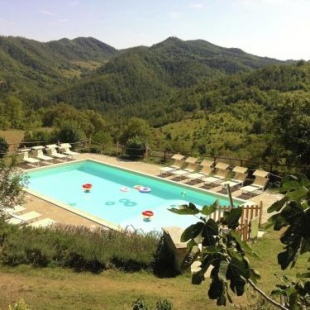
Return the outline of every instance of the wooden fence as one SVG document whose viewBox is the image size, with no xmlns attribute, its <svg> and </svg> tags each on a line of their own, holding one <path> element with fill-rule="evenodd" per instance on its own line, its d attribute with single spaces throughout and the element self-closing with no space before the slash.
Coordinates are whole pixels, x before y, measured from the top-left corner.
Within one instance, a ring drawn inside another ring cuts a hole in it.
<svg viewBox="0 0 310 310">
<path fill-rule="evenodd" d="M 253 239 L 257 237 L 258 230 L 262 227 L 262 214 L 263 206 L 261 201 L 260 205 L 248 205 L 242 206 L 242 214 L 239 220 L 239 226 L 236 231 L 241 234 L 241 240 L 246 241 Z M 219 206 L 216 211 L 212 213 L 209 217 L 215 221 L 219 221 L 223 217 L 225 212 L 231 210 L 231 206 Z"/>
</svg>

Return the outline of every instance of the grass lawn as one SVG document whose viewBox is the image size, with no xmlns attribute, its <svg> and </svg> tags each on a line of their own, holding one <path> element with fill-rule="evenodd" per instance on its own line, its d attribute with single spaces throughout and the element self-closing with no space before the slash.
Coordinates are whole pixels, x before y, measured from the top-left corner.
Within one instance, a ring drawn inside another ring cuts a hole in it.
<svg viewBox="0 0 310 310">
<path fill-rule="evenodd" d="M 147 272 L 129 273 L 114 270 L 106 271 L 96 275 L 87 272 L 77 273 L 68 269 L 52 268 L 37 269 L 27 266 L 10 267 L 0 266 L 0 309 L 7 309 L 9 305 L 23 298 L 30 309 L 131 309 L 134 301 L 142 297 L 150 309 L 154 309 L 157 301 L 165 299 L 172 303 L 174 309 L 182 310 L 193 309 L 217 309 L 215 301 L 209 300 L 207 294 L 209 283 L 208 279 L 200 286 L 191 285 L 191 278 L 189 274 L 184 274 L 175 278 L 165 279 L 160 279 Z M 262 278 L 258 284 L 261 289 L 269 294 L 280 281 L 274 274 L 293 276 L 298 272 L 306 272 L 306 258 L 301 256 L 296 267 L 291 270 L 281 271 L 277 263 L 277 255 L 282 249 L 279 239 L 280 233 L 269 231 L 259 240 L 250 246 L 261 256 L 260 260 L 250 258 L 251 265 L 261 273 Z M 235 303 L 244 309 L 248 309 L 258 301 L 258 297 L 250 288 L 243 297 L 234 297 Z M 233 309 L 233 306 L 229 306 L 224 309 Z"/>
<path fill-rule="evenodd" d="M 11 130 L 0 130 L 0 137 L 3 137 L 10 145 L 10 151 L 15 151 L 18 147 L 21 141 L 23 140 L 24 136 L 24 131 L 22 130 L 15 130 L 9 129 Z"/>
</svg>

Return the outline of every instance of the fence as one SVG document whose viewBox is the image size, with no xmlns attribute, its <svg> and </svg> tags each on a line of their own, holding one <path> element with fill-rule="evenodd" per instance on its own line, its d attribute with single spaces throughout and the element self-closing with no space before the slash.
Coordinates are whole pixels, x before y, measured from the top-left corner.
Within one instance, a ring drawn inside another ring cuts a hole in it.
<svg viewBox="0 0 310 310">
<path fill-rule="evenodd" d="M 270 181 L 274 182 L 281 181 L 279 174 L 293 174 L 297 172 L 306 174 L 306 175 L 310 174 L 310 166 L 293 166 L 287 167 L 286 165 L 278 163 L 272 163 L 249 160 L 240 158 L 236 158 L 219 156 L 212 156 L 207 154 L 202 156 L 204 159 L 212 159 L 214 162 L 221 161 L 228 163 L 231 167 L 236 166 L 248 167 L 250 172 L 258 168 L 260 168 L 270 172 Z M 126 154 L 127 147 L 118 143 L 110 145 L 99 143 L 90 139 L 72 143 L 69 143 L 82 152 L 99 153 L 119 157 Z M 144 155 L 139 157 L 145 160 L 151 160 L 162 164 L 168 162 L 175 153 L 168 150 L 154 150 L 146 147 Z M 16 153 L 21 145 L 25 146 L 44 145 L 44 141 L 34 141 L 30 142 L 23 142 L 20 144 L 10 144 L 9 153 Z M 182 154 L 186 156 L 196 156 L 196 154 Z"/>
<path fill-rule="evenodd" d="M 260 205 L 248 205 L 242 206 L 242 212 L 241 216 L 239 220 L 239 226 L 236 231 L 241 234 L 241 240 L 246 241 L 257 237 L 258 229 L 262 227 L 262 214 L 263 206 L 261 201 Z M 219 206 L 216 211 L 212 213 L 209 217 L 215 221 L 219 221 L 223 217 L 225 212 L 229 211 L 233 208 L 229 206 Z"/>
</svg>

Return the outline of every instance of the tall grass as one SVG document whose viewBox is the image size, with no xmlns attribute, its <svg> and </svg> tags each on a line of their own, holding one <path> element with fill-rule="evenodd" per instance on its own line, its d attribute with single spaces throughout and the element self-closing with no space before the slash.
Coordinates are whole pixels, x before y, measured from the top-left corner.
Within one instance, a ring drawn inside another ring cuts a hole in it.
<svg viewBox="0 0 310 310">
<path fill-rule="evenodd" d="M 12 266 L 23 264 L 29 264 L 36 267 L 45 267 L 52 266 L 72 268 L 77 271 L 90 271 L 94 273 L 98 273 L 106 269 L 116 268 L 126 271 L 136 271 L 150 269 L 153 263 L 160 236 L 155 234 L 142 235 L 135 233 L 120 233 L 115 231 L 100 229 L 93 231 L 86 227 L 62 225 L 57 225 L 50 229 L 37 229 L 29 227 L 19 227 L 10 225 L 1 219 L 0 224 L 0 245 L 2 249 L 0 256 L 2 263 Z"/>
</svg>

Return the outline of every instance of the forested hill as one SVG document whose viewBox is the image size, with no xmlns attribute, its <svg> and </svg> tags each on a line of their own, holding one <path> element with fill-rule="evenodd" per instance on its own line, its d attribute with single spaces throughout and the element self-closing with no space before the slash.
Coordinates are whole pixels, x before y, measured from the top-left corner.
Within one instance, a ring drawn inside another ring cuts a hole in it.
<svg viewBox="0 0 310 310">
<path fill-rule="evenodd" d="M 112 106 L 132 104 L 138 102 L 148 103 L 160 100 L 165 100 L 177 89 L 181 89 L 193 86 L 202 80 L 239 72 L 248 71 L 281 62 L 270 58 L 263 58 L 248 54 L 238 49 L 231 49 L 223 48 L 202 40 L 184 41 L 173 37 L 150 47 L 135 47 L 124 50 L 118 50 L 93 38 L 77 38 L 73 40 L 64 39 L 43 43 L 19 37 L 2 37 L 0 39 L 0 99 L 17 95 L 28 106 L 37 108 L 61 101 L 83 108 L 93 108 L 104 111 Z"/>
<path fill-rule="evenodd" d="M 74 77 L 78 77 L 98 67 L 107 62 L 110 58 L 119 53 L 116 49 L 92 38 L 79 38 L 72 40 L 65 39 L 44 43 L 19 37 L 6 37 L 0 36 L 0 98 L 4 98 L 18 93 L 18 97 L 31 106 L 39 106 L 44 102 L 47 95 L 57 87 L 67 85 Z"/>
<path fill-rule="evenodd" d="M 241 72 L 249 72 L 268 65 L 283 63 L 275 59 L 263 58 L 248 54 L 238 49 L 229 49 L 216 46 L 208 42 L 200 40 L 190 41 L 183 41 L 177 38 L 170 38 L 150 47 L 139 47 L 130 49 L 110 59 L 110 61 L 85 79 L 81 79 L 70 86 L 56 92 L 52 98 L 57 101 L 69 102 L 79 108 L 84 107 L 105 111 L 119 107 L 131 105 L 138 103 L 143 103 L 144 107 L 157 102 L 164 102 L 177 91 L 191 87 L 204 80 L 208 80 Z"/>
</svg>

